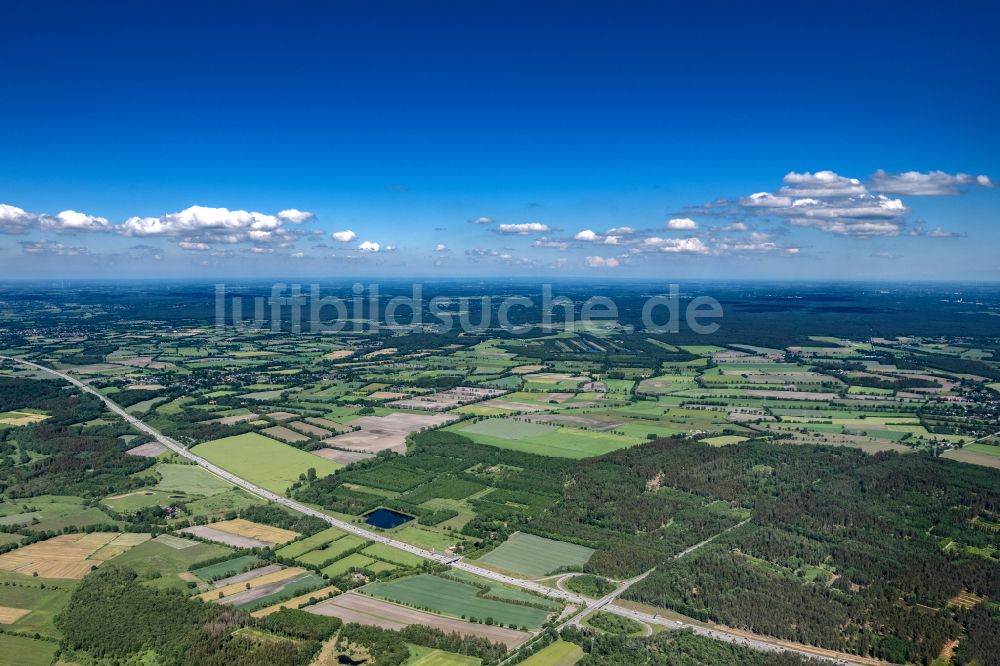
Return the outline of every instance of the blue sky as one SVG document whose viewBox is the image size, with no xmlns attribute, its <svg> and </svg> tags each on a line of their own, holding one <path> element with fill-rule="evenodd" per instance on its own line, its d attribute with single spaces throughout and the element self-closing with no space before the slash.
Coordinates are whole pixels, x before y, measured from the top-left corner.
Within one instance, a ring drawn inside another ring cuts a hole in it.
<svg viewBox="0 0 1000 666">
<path fill-rule="evenodd" d="M 0 7 L 0 87 L 0 277 L 267 276 L 662 276 L 666 278 L 999 279 L 1000 81 L 995 4 L 910 2 L 707 6 L 660 2 L 414 2 L 168 3 L 11 2 Z"/>
</svg>

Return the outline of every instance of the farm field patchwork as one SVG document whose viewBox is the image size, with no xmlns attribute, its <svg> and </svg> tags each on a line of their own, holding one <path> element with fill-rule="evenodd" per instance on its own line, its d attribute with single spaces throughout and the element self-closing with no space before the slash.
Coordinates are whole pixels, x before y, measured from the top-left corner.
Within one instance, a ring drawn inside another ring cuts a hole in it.
<svg viewBox="0 0 1000 666">
<path fill-rule="evenodd" d="M 148 540 L 150 536 L 145 534 L 94 532 L 90 533 L 62 535 L 28 545 L 0 555 L 0 569 L 46 578 L 69 579 L 79 579 L 101 564 Z"/>
</svg>

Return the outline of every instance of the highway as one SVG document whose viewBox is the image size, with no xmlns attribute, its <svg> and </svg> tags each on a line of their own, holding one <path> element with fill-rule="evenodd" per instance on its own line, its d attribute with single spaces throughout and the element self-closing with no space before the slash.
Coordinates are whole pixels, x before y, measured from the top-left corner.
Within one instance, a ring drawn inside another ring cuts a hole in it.
<svg viewBox="0 0 1000 666">
<path fill-rule="evenodd" d="M 148 435 L 175 453 L 195 463 L 219 477 L 253 494 L 303 514 L 313 516 L 347 532 L 472 574 L 532 591 L 542 595 L 581 605 L 586 604 L 586 599 L 580 595 L 546 586 L 533 581 L 527 581 L 509 576 L 465 562 L 453 554 L 436 553 L 386 536 L 332 516 L 304 504 L 262 488 L 220 467 L 197 455 L 178 442 L 163 434 L 129 413 L 107 397 L 70 375 L 30 361 L 0 355 L 0 360 L 12 361 L 58 377 L 101 400 L 112 411 L 138 430 Z"/>
<path fill-rule="evenodd" d="M 625 582 L 608 595 L 598 600 L 592 600 L 568 591 L 509 576 L 471 564 L 454 555 L 432 552 L 339 519 L 306 505 L 262 488 L 198 456 L 176 441 L 148 425 L 99 392 L 70 375 L 27 360 L 0 355 L 0 360 L 19 363 L 60 378 L 101 400 L 108 408 L 138 430 L 148 435 L 177 454 L 197 464 L 213 474 L 253 494 L 303 514 L 316 517 L 342 530 L 462 571 L 584 607 L 582 612 L 561 625 L 560 629 L 570 624 L 577 624 L 594 611 L 603 610 L 634 619 L 647 625 L 656 624 L 675 629 L 688 629 L 705 636 L 766 651 L 788 651 L 838 664 L 871 664 L 880 662 L 860 657 L 835 658 L 818 654 L 805 646 L 800 648 L 747 637 L 743 635 L 641 612 L 615 605 L 613 601 L 632 585 L 647 577 L 652 570 Z M 680 558 L 710 542 L 713 537 L 687 549 L 675 557 Z M 743 521 L 732 529 L 748 522 Z"/>
</svg>

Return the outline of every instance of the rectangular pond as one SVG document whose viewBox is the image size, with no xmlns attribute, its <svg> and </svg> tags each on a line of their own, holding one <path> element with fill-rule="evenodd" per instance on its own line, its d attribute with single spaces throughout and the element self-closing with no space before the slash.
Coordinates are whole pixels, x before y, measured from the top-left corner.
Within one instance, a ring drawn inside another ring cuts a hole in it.
<svg viewBox="0 0 1000 666">
<path fill-rule="evenodd" d="M 369 513 L 365 518 L 365 522 L 369 525 L 383 529 L 391 529 L 410 521 L 414 518 L 405 514 L 388 509 L 383 508 L 379 508 Z"/>
</svg>

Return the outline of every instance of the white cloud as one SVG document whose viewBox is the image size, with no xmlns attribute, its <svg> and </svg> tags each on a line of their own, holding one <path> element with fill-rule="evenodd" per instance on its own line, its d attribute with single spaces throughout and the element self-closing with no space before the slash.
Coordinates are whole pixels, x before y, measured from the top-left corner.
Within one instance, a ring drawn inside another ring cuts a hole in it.
<svg viewBox="0 0 1000 666">
<path fill-rule="evenodd" d="M 31 242 L 21 241 L 22 251 L 26 253 L 40 255 L 71 256 L 80 256 L 89 255 L 90 251 L 87 248 L 78 246 L 67 246 L 57 242 L 41 240 Z"/>
<path fill-rule="evenodd" d="M 744 232 L 748 230 L 749 226 L 743 222 L 738 221 L 730 224 L 723 228 L 722 230 L 726 232 Z"/>
<path fill-rule="evenodd" d="M 787 213 L 790 223 L 796 226 L 815 228 L 824 232 L 853 237 L 894 236 L 899 234 L 904 226 L 901 217 L 909 210 L 900 199 L 892 199 L 883 195 L 864 195 L 833 201 L 812 201 L 792 207 Z"/>
<path fill-rule="evenodd" d="M 568 249 L 569 243 L 565 241 L 543 237 L 533 241 L 532 246 L 534 248 L 556 249 L 562 251 Z"/>
<path fill-rule="evenodd" d="M 791 206 L 791 197 L 779 197 L 767 192 L 759 192 L 750 195 L 739 200 L 740 205 L 749 208 L 778 208 Z"/>
<path fill-rule="evenodd" d="M 789 172 L 784 178 L 785 186 L 780 189 L 779 194 L 794 197 L 825 197 L 862 195 L 867 193 L 867 189 L 858 179 L 843 177 L 830 170 L 824 170 L 813 173 L 807 172 L 803 173 Z"/>
<path fill-rule="evenodd" d="M 609 245 L 616 245 L 621 239 L 623 234 L 621 230 L 614 229 L 609 231 L 606 235 L 599 234 L 589 229 L 579 232 L 574 236 L 574 240 L 589 242 L 601 243 Z M 632 229 L 625 227 L 628 233 L 633 233 Z M 620 232 L 618 234 L 612 233 L 616 231 Z"/>
<path fill-rule="evenodd" d="M 440 243 L 435 246 L 434 251 L 439 253 L 448 251 L 448 249 L 446 245 Z"/>
<path fill-rule="evenodd" d="M 698 223 L 689 218 L 676 218 L 674 219 L 670 219 L 667 223 L 666 228 L 670 230 L 694 230 L 698 228 Z"/>
<path fill-rule="evenodd" d="M 290 257 L 296 259 L 302 259 L 306 256 L 304 252 L 299 251 L 291 254 Z"/>
<path fill-rule="evenodd" d="M 521 258 L 515 258 L 509 251 L 486 248 L 473 248 L 465 250 L 465 254 L 470 257 L 473 261 L 478 261 L 484 259 L 494 259 L 500 262 L 524 266 L 529 266 L 534 265 L 533 261 Z"/>
<path fill-rule="evenodd" d="M 798 226 L 815 228 L 821 231 L 838 235 L 862 238 L 867 238 L 883 236 L 898 236 L 902 228 L 902 224 L 892 221 L 854 221 L 807 219 L 792 219 L 791 224 Z"/>
<path fill-rule="evenodd" d="M 605 258 L 600 256 L 586 256 L 586 262 L 588 266 L 596 268 L 614 268 L 620 265 L 619 259 L 612 257 Z"/>
<path fill-rule="evenodd" d="M 800 251 L 798 247 L 776 243 L 772 234 L 760 232 L 753 232 L 747 237 L 733 240 L 728 238 L 717 241 L 714 245 L 713 252 L 718 255 L 748 253 L 763 254 L 767 253 L 796 254 Z"/>
<path fill-rule="evenodd" d="M 28 212 L 18 207 L 5 204 L 0 204 L 0 233 L 9 234 L 21 234 L 26 232 L 32 223 L 36 221 L 38 216 Z"/>
<path fill-rule="evenodd" d="M 207 251 L 211 249 L 209 245 L 205 243 L 188 241 L 181 241 L 177 244 L 180 248 L 188 251 Z"/>
<path fill-rule="evenodd" d="M 473 224 L 483 225 L 494 224 L 494 219 L 489 217 L 483 216 L 475 218 L 468 221 Z"/>
<path fill-rule="evenodd" d="M 708 252 L 709 248 L 704 244 L 702 240 L 696 237 L 691 237 L 683 239 L 670 238 L 651 237 L 644 239 L 642 247 L 647 250 L 653 250 L 665 253 L 686 253 L 703 254 Z"/>
<path fill-rule="evenodd" d="M 365 241 L 358 245 L 358 250 L 365 252 L 376 253 L 380 251 L 381 247 L 379 243 L 370 241 Z"/>
<path fill-rule="evenodd" d="M 550 227 L 545 224 L 537 222 L 531 222 L 529 223 L 505 224 L 499 225 L 496 230 L 498 233 L 512 235 L 525 235 L 535 233 L 546 233 L 551 231 Z"/>
<path fill-rule="evenodd" d="M 606 233 L 610 235 L 623 236 L 630 235 L 636 232 L 632 227 L 625 226 L 609 229 Z"/>
<path fill-rule="evenodd" d="M 357 234 L 352 230 L 348 229 L 346 230 L 333 232 L 330 237 L 339 242 L 351 242 L 357 239 Z"/>
<path fill-rule="evenodd" d="M 927 237 L 934 238 L 950 238 L 961 237 L 962 234 L 945 230 L 939 226 L 925 233 Z"/>
<path fill-rule="evenodd" d="M 760 192 L 739 200 L 739 204 L 748 212 L 758 216 L 783 218 L 794 226 L 814 228 L 827 233 L 861 238 L 898 235 L 904 227 L 902 218 L 909 210 L 901 200 L 880 194 L 871 194 L 858 179 L 842 177 L 831 171 L 821 171 L 814 173 L 788 173 L 784 179 L 785 185 L 777 196 L 766 192 Z M 748 228 L 744 223 L 732 223 L 724 231 L 742 231 Z"/>
<path fill-rule="evenodd" d="M 86 214 L 71 210 L 65 210 L 54 216 L 43 215 L 39 219 L 41 227 L 46 230 L 71 234 L 80 232 L 107 231 L 111 229 L 110 222 L 105 218 Z"/>
<path fill-rule="evenodd" d="M 293 224 L 300 224 L 315 218 L 314 213 L 300 210 L 292 208 L 280 211 L 277 215 L 278 218 Z"/>
<path fill-rule="evenodd" d="M 244 234 L 248 231 L 271 231 L 281 228 L 282 221 L 275 216 L 254 212 L 197 206 L 192 206 L 182 211 L 157 217 L 130 217 L 121 226 L 121 233 L 128 236 L 175 236 L 181 234 L 203 232 L 222 235 Z"/>
<path fill-rule="evenodd" d="M 884 193 L 920 196 L 932 196 L 955 195 L 972 186 L 980 186 L 990 188 L 997 186 L 988 176 L 983 175 L 975 176 L 963 173 L 949 174 L 942 171 L 933 171 L 926 173 L 911 171 L 895 174 L 890 174 L 880 169 L 871 178 L 873 189 Z"/>
</svg>

